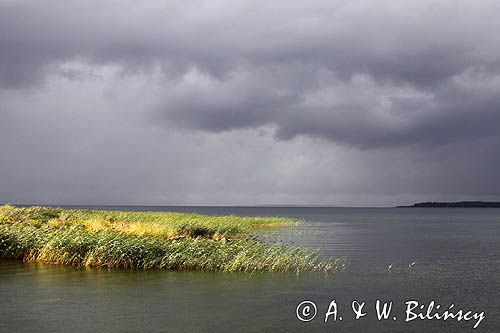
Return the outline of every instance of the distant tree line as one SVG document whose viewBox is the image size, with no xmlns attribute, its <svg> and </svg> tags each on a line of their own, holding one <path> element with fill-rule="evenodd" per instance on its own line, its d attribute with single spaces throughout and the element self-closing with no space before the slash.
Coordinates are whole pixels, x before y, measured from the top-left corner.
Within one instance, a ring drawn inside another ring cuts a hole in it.
<svg viewBox="0 0 500 333">
<path fill-rule="evenodd" d="M 447 207 L 456 208 L 464 207 L 467 208 L 500 208 L 500 202 L 495 202 L 473 201 L 462 201 L 458 202 L 426 202 L 416 203 L 410 206 L 397 206 L 402 207 L 413 208 L 411 207 L 419 208 L 423 207 L 442 208 L 449 208 Z"/>
</svg>

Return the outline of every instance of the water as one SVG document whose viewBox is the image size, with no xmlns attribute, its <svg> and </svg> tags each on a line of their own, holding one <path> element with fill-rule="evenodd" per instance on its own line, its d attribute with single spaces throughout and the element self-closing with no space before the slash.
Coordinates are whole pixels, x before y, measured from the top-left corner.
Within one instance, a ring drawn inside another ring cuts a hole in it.
<svg viewBox="0 0 500 333">
<path fill-rule="evenodd" d="M 452 303 L 458 308 L 485 313 L 486 318 L 479 324 L 477 331 L 500 332 L 500 209 L 431 209 L 307 208 L 207 207 L 100 207 L 104 209 L 131 210 L 170 210 L 216 214 L 287 216 L 307 220 L 299 226 L 266 234 L 265 238 L 279 242 L 304 245 L 321 251 L 323 256 L 343 256 L 349 259 L 348 268 L 341 274 L 326 276 L 322 274 L 256 274 L 83 269 L 0 260 L 0 332 L 156 332 L 237 331 L 245 332 L 346 331 L 376 331 L 449 332 L 472 331 L 476 320 L 460 321 L 415 320 L 405 323 L 405 302 L 413 299 L 425 304 L 434 300 L 445 309 Z M 316 318 L 309 322 L 301 322 L 295 317 L 296 306 L 303 300 L 315 301 L 318 311 Z M 378 321 L 375 315 L 375 299 L 394 302 L 390 320 Z M 334 298 L 342 321 L 324 323 L 324 314 Z M 365 301 L 366 316 L 356 321 L 350 306 L 353 300 Z"/>
</svg>

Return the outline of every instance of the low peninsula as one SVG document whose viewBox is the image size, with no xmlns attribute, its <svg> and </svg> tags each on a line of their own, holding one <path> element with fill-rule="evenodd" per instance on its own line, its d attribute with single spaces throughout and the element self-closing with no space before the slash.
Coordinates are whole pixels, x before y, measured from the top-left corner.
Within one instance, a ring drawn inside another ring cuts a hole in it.
<svg viewBox="0 0 500 333">
<path fill-rule="evenodd" d="M 426 202 L 416 203 L 412 205 L 408 206 L 397 206 L 397 208 L 500 208 L 500 202 L 496 202 L 474 201 L 460 201 L 458 202 Z"/>
<path fill-rule="evenodd" d="M 344 269 L 345 259 L 320 259 L 319 252 L 300 247 L 270 243 L 257 237 L 261 231 L 287 226 L 301 221 L 286 218 L 270 217 L 213 216 L 170 212 L 132 212 L 54 208 L 38 206 L 20 208 L 10 205 L 0 206 L 0 258 L 18 259 L 27 262 L 37 262 L 51 264 L 60 264 L 83 267 L 187 270 L 252 272 L 256 271 L 287 272 L 316 271 L 329 272 Z"/>
</svg>

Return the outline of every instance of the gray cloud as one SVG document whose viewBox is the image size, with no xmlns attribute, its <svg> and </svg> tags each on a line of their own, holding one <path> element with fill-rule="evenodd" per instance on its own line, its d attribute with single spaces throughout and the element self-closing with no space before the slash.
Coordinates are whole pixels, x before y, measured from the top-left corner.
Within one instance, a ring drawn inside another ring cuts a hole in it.
<svg viewBox="0 0 500 333">
<path fill-rule="evenodd" d="M 500 43 L 497 39 L 499 3 L 495 1 L 421 1 L 414 3 L 395 1 L 288 1 L 265 3 L 238 1 L 203 2 L 199 1 L 144 2 L 128 1 L 46 1 L 3 1 L 0 5 L 0 136 L 3 155 L 0 198 L 36 198 L 48 198 L 50 189 L 56 202 L 63 192 L 74 204 L 90 198 L 110 202 L 127 192 L 124 202 L 218 203 L 332 201 L 348 203 L 365 194 L 367 203 L 403 202 L 396 198 L 441 198 L 465 196 L 499 196 L 500 181 L 497 172 L 500 137 Z M 232 192 L 226 182 L 242 189 L 243 195 Z M 117 183 L 129 183 L 125 188 L 110 189 Z M 39 184 L 40 193 L 33 193 L 32 184 Z M 203 198 L 210 195 L 217 198 L 210 202 Z M 263 168 L 256 171 L 256 159 Z M 134 161 L 129 155 L 141 157 Z"/>
<path fill-rule="evenodd" d="M 495 14 L 500 8 L 498 2 L 447 1 L 414 3 L 388 2 L 381 6 L 378 2 L 316 1 L 306 4 L 287 2 L 270 5 L 241 2 L 222 2 L 208 5 L 196 2 L 148 3 L 110 3 L 70 1 L 63 6 L 54 1 L 44 2 L 23 1 L 3 3 L 0 8 L 0 49 L 0 82 L 4 87 L 17 88 L 40 82 L 53 64 L 79 59 L 92 64 L 116 64 L 126 72 L 149 71 L 160 66 L 169 87 L 161 104 L 157 106 L 164 119 L 175 121 L 181 126 L 210 131 L 217 131 L 272 125 L 276 127 L 278 138 L 289 139 L 299 135 L 317 136 L 361 147 L 377 147 L 425 142 L 433 144 L 494 134 L 498 129 L 499 103 L 496 92 L 498 88 L 500 44 L 495 36 L 499 26 Z M 205 87 L 193 81 L 188 87 L 185 77 L 197 70 L 199 80 L 210 81 Z M 185 89 L 171 94 L 171 82 L 176 82 Z"/>
</svg>

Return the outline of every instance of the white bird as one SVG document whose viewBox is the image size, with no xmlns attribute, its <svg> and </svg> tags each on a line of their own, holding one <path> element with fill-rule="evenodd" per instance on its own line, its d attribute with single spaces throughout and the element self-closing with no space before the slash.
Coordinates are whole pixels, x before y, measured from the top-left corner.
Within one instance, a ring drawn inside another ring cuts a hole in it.
<svg viewBox="0 0 500 333">
<path fill-rule="evenodd" d="M 411 263 L 408 265 L 409 270 L 410 269 L 413 268 L 416 263 L 415 261 Z"/>
<path fill-rule="evenodd" d="M 387 271 L 391 272 L 392 268 L 393 268 L 393 264 L 391 263 L 388 267 Z"/>
</svg>

